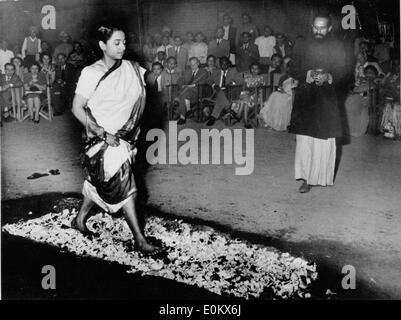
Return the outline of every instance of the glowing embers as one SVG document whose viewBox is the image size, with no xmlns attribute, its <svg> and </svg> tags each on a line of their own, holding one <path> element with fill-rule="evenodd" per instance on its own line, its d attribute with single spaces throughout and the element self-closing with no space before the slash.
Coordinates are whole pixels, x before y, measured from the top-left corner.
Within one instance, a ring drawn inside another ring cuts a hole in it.
<svg viewBox="0 0 401 320">
<path fill-rule="evenodd" d="M 316 266 L 300 258 L 296 258 L 286 253 L 280 253 L 259 245 L 251 244 L 245 241 L 232 238 L 209 227 L 189 224 L 181 221 L 151 217 L 146 220 L 145 234 L 161 240 L 167 247 L 166 257 L 162 259 L 150 257 L 144 257 L 138 253 L 129 249 L 133 245 L 132 235 L 125 221 L 120 218 L 114 218 L 107 214 L 100 213 L 88 219 L 88 227 L 101 235 L 97 238 L 90 240 L 81 235 L 78 231 L 70 228 L 70 222 L 77 212 L 65 210 L 60 213 L 50 213 L 39 218 L 3 226 L 3 230 L 14 235 L 53 245 L 81 256 L 88 256 L 116 262 L 129 267 L 128 272 L 162 277 L 197 286 L 218 294 L 225 294 L 247 299 L 260 297 L 265 288 L 270 288 L 276 298 L 310 298 L 309 286 L 317 277 Z"/>
</svg>

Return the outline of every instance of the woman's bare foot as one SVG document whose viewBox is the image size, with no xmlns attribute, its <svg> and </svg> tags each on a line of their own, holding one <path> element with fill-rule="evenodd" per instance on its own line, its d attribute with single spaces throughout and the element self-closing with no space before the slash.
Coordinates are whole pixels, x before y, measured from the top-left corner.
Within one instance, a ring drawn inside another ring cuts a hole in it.
<svg viewBox="0 0 401 320">
<path fill-rule="evenodd" d="M 79 231 L 85 236 L 89 237 L 93 237 L 97 236 L 97 234 L 89 230 L 86 225 L 85 222 L 81 221 L 76 216 L 71 222 L 71 227 Z"/>
<path fill-rule="evenodd" d="M 140 240 L 142 241 L 136 241 L 135 244 L 135 249 L 144 254 L 154 254 L 159 253 L 162 249 L 162 247 L 155 245 L 151 244 L 145 240 Z"/>
</svg>

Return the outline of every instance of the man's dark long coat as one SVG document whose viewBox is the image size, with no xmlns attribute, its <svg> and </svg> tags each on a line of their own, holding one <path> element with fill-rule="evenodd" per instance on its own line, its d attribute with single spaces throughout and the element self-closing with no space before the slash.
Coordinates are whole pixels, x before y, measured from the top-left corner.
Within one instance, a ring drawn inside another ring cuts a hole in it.
<svg viewBox="0 0 401 320">
<path fill-rule="evenodd" d="M 346 71 L 345 51 L 342 42 L 328 36 L 320 41 L 313 38 L 308 39 L 303 43 L 295 48 L 294 75 L 299 81 L 299 85 L 295 92 L 294 104 L 289 128 L 289 132 L 321 139 L 333 138 L 342 136 L 342 129 L 341 120 L 336 92 L 336 85 L 343 81 Z M 316 86 L 314 83 L 310 84 L 305 83 L 307 70 L 323 69 L 332 75 L 333 79 L 333 85 L 326 83 L 322 86 Z"/>
</svg>

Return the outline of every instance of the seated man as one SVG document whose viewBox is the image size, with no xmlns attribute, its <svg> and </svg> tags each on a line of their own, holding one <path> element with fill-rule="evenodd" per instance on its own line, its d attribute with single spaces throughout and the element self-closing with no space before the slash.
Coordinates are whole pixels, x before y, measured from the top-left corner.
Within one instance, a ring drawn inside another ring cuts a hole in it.
<svg viewBox="0 0 401 320">
<path fill-rule="evenodd" d="M 236 68 L 231 67 L 231 62 L 227 57 L 223 57 L 220 61 L 221 72 L 214 73 L 213 77 L 209 80 L 211 85 L 216 91 L 216 101 L 214 106 L 213 111 L 206 124 L 209 126 L 213 125 L 222 112 L 224 110 L 230 107 L 230 103 L 227 98 L 225 93 L 228 85 L 243 85 L 243 75 L 236 70 Z"/>
<path fill-rule="evenodd" d="M 177 65 L 177 60 L 174 56 L 170 56 L 167 60 L 166 66 L 162 72 L 161 74 L 162 82 L 162 87 L 164 91 L 168 85 L 177 85 L 182 74 L 182 69 L 180 69 Z"/>
<path fill-rule="evenodd" d="M 15 73 L 15 66 L 11 63 L 6 63 L 4 66 L 5 70 L 5 74 L 0 74 L 0 90 L 1 94 L 0 96 L 1 112 L 0 116 L 5 118 L 5 121 L 10 121 L 11 117 L 8 115 L 8 111 L 12 103 L 11 101 L 12 97 L 11 93 L 10 88 L 22 88 L 23 84 L 22 80 Z M 21 98 L 21 95 L 19 92 L 16 96 L 17 100 Z"/>
<path fill-rule="evenodd" d="M 178 84 L 180 85 L 181 89 L 178 95 L 177 100 L 179 103 L 179 112 L 180 118 L 176 124 L 181 125 L 186 123 L 186 117 L 190 111 L 191 104 L 196 103 L 198 96 L 198 92 L 197 85 L 209 84 L 208 83 L 209 76 L 208 73 L 205 69 L 200 69 L 200 62 L 197 58 L 193 57 L 189 59 L 190 65 L 190 69 L 185 71 L 180 79 Z"/>
<path fill-rule="evenodd" d="M 147 74 L 146 79 L 146 83 L 148 91 L 152 94 L 161 94 L 162 92 L 162 84 L 161 79 L 162 79 L 161 75 L 164 69 L 161 63 L 159 62 L 154 62 L 152 65 L 152 71 Z"/>
<path fill-rule="evenodd" d="M 63 53 L 59 53 L 57 56 L 57 64 L 55 68 L 55 79 L 52 92 L 55 112 L 54 113 L 55 116 L 59 116 L 70 107 L 72 100 L 76 78 L 76 71 L 74 67 L 70 64 L 66 62 L 68 57 Z"/>
</svg>

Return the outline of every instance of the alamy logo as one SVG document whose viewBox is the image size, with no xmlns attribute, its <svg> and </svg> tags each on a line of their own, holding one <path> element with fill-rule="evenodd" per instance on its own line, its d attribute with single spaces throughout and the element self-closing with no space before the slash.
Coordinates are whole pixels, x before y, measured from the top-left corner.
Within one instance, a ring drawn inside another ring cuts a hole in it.
<svg viewBox="0 0 401 320">
<path fill-rule="evenodd" d="M 46 265 L 42 267 L 41 273 L 46 275 L 42 278 L 41 284 L 43 289 L 46 290 L 52 289 L 52 290 L 56 289 L 56 271 L 54 266 L 50 265 Z"/>
<path fill-rule="evenodd" d="M 229 165 L 235 163 L 239 167 L 235 168 L 235 175 L 250 175 L 254 169 L 254 129 L 249 129 L 245 130 L 241 129 L 235 129 L 231 130 L 227 128 L 220 131 L 217 129 L 200 129 L 200 138 L 194 129 L 187 128 L 183 129 L 178 132 L 176 122 L 170 122 L 168 133 L 168 144 L 166 134 L 162 129 L 152 129 L 147 132 L 146 141 L 155 141 L 147 150 L 146 157 L 149 164 L 180 164 L 184 165 L 191 164 L 225 164 Z M 221 161 L 221 147 L 223 144 L 223 161 Z M 179 147 L 178 142 L 185 142 Z M 245 132 L 245 139 L 243 139 L 243 132 Z M 245 154 L 242 152 L 245 146 Z"/>
<path fill-rule="evenodd" d="M 356 10 L 354 6 L 352 5 L 345 5 L 342 9 L 341 13 L 343 14 L 347 14 L 342 18 L 341 24 L 343 29 L 346 30 L 352 29 L 356 29 Z"/>
</svg>

